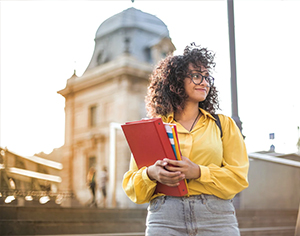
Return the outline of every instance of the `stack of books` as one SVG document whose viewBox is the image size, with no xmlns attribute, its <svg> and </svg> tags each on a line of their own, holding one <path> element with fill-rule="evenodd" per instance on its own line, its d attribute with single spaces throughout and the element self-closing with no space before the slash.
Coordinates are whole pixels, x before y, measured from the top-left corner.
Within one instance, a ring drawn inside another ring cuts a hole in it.
<svg viewBox="0 0 300 236">
<path fill-rule="evenodd" d="M 176 160 L 181 160 L 181 155 L 176 126 L 175 124 L 163 123 L 162 118 L 155 118 L 151 119 L 145 119 L 138 121 L 128 122 L 121 126 L 126 139 L 137 165 L 139 169 L 143 167 L 152 165 L 158 160 L 162 160 L 165 158 Z M 173 196 L 184 196 L 188 194 L 188 189 L 186 180 L 182 180 L 177 187 L 171 187 L 157 182 L 157 185 L 155 193 L 162 193 L 166 195 Z"/>
</svg>

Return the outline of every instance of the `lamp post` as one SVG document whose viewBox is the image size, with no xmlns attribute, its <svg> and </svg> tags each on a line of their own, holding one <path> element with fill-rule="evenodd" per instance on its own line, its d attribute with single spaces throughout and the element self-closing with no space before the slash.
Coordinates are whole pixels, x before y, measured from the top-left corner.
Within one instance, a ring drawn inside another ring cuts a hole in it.
<svg viewBox="0 0 300 236">
<path fill-rule="evenodd" d="M 228 21 L 229 34 L 229 38 L 230 58 L 231 78 L 231 87 L 232 117 L 233 119 L 242 133 L 242 123 L 239 117 L 238 112 L 238 99 L 237 94 L 236 63 L 236 58 L 235 43 L 234 12 L 234 7 L 233 0 L 227 0 Z M 245 137 L 244 134 L 243 137 Z"/>
</svg>

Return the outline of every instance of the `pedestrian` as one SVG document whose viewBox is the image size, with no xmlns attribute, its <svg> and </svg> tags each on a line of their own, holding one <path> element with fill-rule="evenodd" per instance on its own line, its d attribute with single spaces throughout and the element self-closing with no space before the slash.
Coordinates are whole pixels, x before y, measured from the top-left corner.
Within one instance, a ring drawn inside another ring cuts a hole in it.
<svg viewBox="0 0 300 236">
<path fill-rule="evenodd" d="M 108 178 L 107 171 L 107 167 L 105 166 L 104 165 L 100 173 L 99 174 L 99 187 L 102 194 L 103 206 L 105 208 L 106 208 L 106 204 L 107 192 L 106 186 Z"/>
<path fill-rule="evenodd" d="M 219 129 L 214 115 L 219 108 L 218 93 L 214 83 L 214 78 L 210 75 L 215 66 L 214 58 L 215 54 L 208 49 L 192 43 L 185 48 L 183 55 L 171 55 L 160 61 L 150 77 L 150 82 L 146 98 L 146 105 L 149 118 L 161 117 L 164 122 L 176 124 L 181 152 L 183 160 L 173 160 L 166 158 L 158 161 L 151 166 L 138 169 L 135 160 L 131 158 L 129 171 L 125 173 L 123 180 L 123 188 L 128 197 L 134 202 L 140 204 L 150 202 L 146 223 L 146 236 L 162 235 L 183 236 L 187 235 L 212 236 L 236 236 L 240 235 L 233 200 L 234 196 L 249 186 L 247 179 L 249 164 L 247 153 L 243 137 L 238 127 L 231 118 L 221 114 L 218 115 L 221 125 Z M 154 194 L 157 182 L 170 186 L 177 186 L 182 179 L 187 179 L 189 194 L 183 197 L 174 197 L 161 194 Z"/>
<path fill-rule="evenodd" d="M 96 195 L 96 171 L 94 167 L 91 167 L 88 172 L 87 179 L 87 183 L 89 188 L 90 188 L 92 195 L 92 199 L 89 205 L 90 206 L 96 206 L 97 208 L 96 198 L 95 193 Z"/>
</svg>

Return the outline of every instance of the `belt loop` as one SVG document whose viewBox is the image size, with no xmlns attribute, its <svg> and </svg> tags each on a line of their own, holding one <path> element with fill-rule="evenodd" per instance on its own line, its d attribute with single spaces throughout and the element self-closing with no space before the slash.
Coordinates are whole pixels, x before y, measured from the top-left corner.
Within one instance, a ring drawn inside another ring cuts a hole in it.
<svg viewBox="0 0 300 236">
<path fill-rule="evenodd" d="M 201 194 L 200 196 L 202 200 L 202 203 L 205 204 L 206 204 L 206 199 L 204 195 L 205 194 Z"/>
</svg>

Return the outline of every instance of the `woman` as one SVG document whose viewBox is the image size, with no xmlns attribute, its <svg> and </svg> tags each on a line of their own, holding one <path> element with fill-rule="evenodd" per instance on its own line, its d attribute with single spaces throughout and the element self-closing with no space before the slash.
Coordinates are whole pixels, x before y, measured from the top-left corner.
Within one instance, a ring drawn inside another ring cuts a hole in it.
<svg viewBox="0 0 300 236">
<path fill-rule="evenodd" d="M 146 235 L 152 236 L 157 235 L 199 235 L 203 236 L 216 235 L 222 236 L 227 235 L 233 236 L 240 235 L 232 199 L 237 194 L 248 186 L 247 178 L 249 163 L 243 138 L 238 128 L 232 119 L 224 115 L 219 115 L 221 123 L 222 135 L 212 114 L 219 108 L 217 91 L 214 85 L 214 78 L 210 75 L 211 71 L 215 66 L 213 53 L 205 48 L 192 44 L 186 47 L 182 56 L 169 56 L 160 62 L 151 75 L 146 100 L 149 117 L 162 117 L 164 122 L 176 124 L 182 156 L 182 161 L 176 161 L 166 158 L 150 166 L 138 169 L 133 158 L 131 158 L 130 169 L 124 176 L 123 187 L 129 198 L 136 203 L 145 203 L 151 201 L 148 210 Z M 154 193 L 157 181 L 170 186 L 177 186 L 179 181 L 184 179 L 188 180 L 189 195 L 185 197 L 172 197 Z"/>
</svg>

